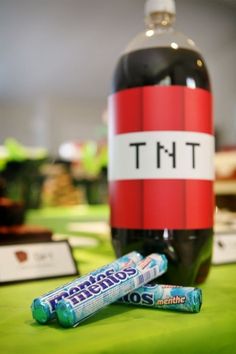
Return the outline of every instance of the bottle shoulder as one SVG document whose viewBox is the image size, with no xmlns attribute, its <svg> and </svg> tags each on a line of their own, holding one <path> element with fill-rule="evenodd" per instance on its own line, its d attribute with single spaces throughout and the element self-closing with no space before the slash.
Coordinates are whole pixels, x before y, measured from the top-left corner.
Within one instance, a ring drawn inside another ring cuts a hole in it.
<svg viewBox="0 0 236 354">
<path fill-rule="evenodd" d="M 178 47 L 177 43 L 173 42 L 171 46 L 166 46 L 163 44 L 160 46 L 136 47 L 133 46 L 131 50 L 121 56 L 117 64 L 113 75 L 112 86 L 112 91 L 113 93 L 121 90 L 143 86 L 162 85 L 166 86 L 177 85 L 185 86 L 191 88 L 202 88 L 210 91 L 210 81 L 207 68 L 204 60 L 195 47 L 191 47 L 191 49 L 183 47 Z"/>
<path fill-rule="evenodd" d="M 191 50 L 199 52 L 199 48 L 198 48 L 193 40 L 182 33 L 172 28 L 168 30 L 155 29 L 148 29 L 145 31 L 141 32 L 135 37 L 129 43 L 125 49 L 123 54 L 127 54 L 130 52 L 136 51 L 142 49 L 154 48 L 163 47 L 171 47 L 174 49 L 182 48 Z"/>
</svg>

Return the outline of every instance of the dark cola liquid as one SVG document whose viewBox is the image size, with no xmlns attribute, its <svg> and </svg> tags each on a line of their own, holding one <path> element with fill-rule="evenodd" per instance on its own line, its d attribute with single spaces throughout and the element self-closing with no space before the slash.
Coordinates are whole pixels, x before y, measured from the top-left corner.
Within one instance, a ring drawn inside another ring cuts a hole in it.
<svg viewBox="0 0 236 354">
<path fill-rule="evenodd" d="M 155 252 L 167 254 L 169 264 L 167 273 L 157 280 L 160 283 L 190 285 L 203 282 L 206 278 L 209 271 L 211 260 L 213 237 L 213 229 L 181 230 L 141 230 L 112 228 L 112 240 L 113 246 L 118 257 L 132 250 L 136 250 L 145 255 Z M 118 63 L 113 77 L 112 90 L 113 93 L 130 88 L 154 85 L 179 85 L 200 88 L 210 91 L 210 84 L 208 74 L 203 59 L 200 54 L 194 51 L 186 49 L 175 49 L 164 47 L 138 50 L 127 54 L 121 57 Z"/>
</svg>

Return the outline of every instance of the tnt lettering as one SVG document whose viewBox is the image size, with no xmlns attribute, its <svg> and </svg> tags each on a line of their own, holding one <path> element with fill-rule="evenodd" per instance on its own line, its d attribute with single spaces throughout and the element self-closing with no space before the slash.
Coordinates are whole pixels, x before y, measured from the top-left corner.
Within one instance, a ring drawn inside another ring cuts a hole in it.
<svg viewBox="0 0 236 354">
<path fill-rule="evenodd" d="M 171 168 L 176 169 L 178 166 L 177 155 L 178 144 L 175 140 L 171 144 L 171 148 L 162 142 L 158 141 L 156 143 L 156 168 L 161 169 L 164 163 L 168 163 Z M 137 169 L 142 169 L 142 154 L 144 155 L 145 151 L 143 150 L 153 148 L 143 141 L 138 142 L 133 142 L 128 145 L 133 149 L 133 162 L 134 160 L 133 166 Z M 196 142 L 184 142 L 184 146 L 186 150 L 186 157 L 188 157 L 186 164 L 193 169 L 197 169 L 197 159 L 198 153 L 197 155 L 198 150 L 201 146 L 201 144 Z"/>
</svg>

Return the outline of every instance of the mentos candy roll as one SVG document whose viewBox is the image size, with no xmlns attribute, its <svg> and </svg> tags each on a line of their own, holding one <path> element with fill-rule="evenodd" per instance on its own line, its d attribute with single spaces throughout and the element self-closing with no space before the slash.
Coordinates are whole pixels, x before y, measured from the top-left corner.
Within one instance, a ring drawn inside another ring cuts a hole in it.
<svg viewBox="0 0 236 354">
<path fill-rule="evenodd" d="M 123 256 L 115 261 L 79 278 L 77 278 L 73 281 L 59 287 L 54 290 L 47 293 L 38 298 L 34 299 L 31 306 L 33 318 L 40 323 L 44 324 L 51 320 L 55 318 L 55 310 L 56 306 L 59 301 L 72 295 L 88 287 L 114 273 L 117 272 L 124 267 L 134 266 L 137 263 L 143 258 L 139 253 L 134 251 Z"/>
<path fill-rule="evenodd" d="M 198 288 L 167 285 L 155 285 L 147 284 L 141 287 L 134 291 L 119 299 L 118 302 L 130 304 L 135 305 L 139 305 L 151 307 L 159 309 L 164 309 L 185 312 L 193 312 L 195 313 L 200 311 L 202 302 L 202 291 Z"/>
<path fill-rule="evenodd" d="M 61 325 L 65 327 L 75 327 L 82 321 L 86 319 L 104 307 L 116 301 L 121 297 L 159 276 L 167 270 L 167 260 L 164 255 L 152 254 L 137 264 L 139 265 L 126 267 L 119 271 L 112 274 L 90 286 L 80 292 L 61 301 L 57 306 L 56 311 L 58 320 Z"/>
</svg>

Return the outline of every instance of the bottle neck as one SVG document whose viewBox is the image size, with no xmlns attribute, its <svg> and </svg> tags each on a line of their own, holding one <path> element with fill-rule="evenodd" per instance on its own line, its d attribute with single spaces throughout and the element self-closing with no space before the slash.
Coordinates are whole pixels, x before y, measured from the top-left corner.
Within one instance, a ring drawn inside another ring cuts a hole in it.
<svg viewBox="0 0 236 354">
<path fill-rule="evenodd" d="M 146 25 L 148 30 L 158 30 L 158 29 L 162 31 L 168 30 L 172 28 L 175 21 L 175 16 L 176 15 L 165 12 L 154 12 L 156 13 L 151 13 L 146 19 Z"/>
</svg>

